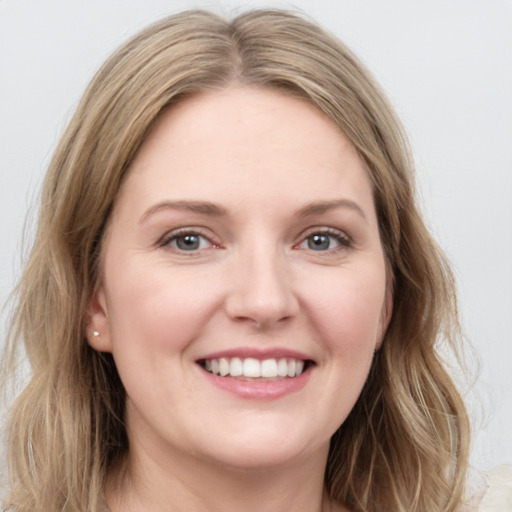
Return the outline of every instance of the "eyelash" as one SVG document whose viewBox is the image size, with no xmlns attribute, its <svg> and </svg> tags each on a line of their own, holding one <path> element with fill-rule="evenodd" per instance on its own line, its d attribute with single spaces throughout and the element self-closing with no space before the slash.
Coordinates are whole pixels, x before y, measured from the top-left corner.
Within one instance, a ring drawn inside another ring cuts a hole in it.
<svg viewBox="0 0 512 512">
<path fill-rule="evenodd" d="M 210 236 L 205 235 L 202 231 L 194 228 L 181 228 L 164 235 L 158 242 L 158 247 L 169 248 L 181 254 L 189 253 L 193 254 L 205 249 L 214 248 L 219 248 L 221 245 L 212 241 Z M 301 237 L 301 241 L 293 247 L 301 249 L 302 244 L 308 243 L 308 247 L 303 248 L 312 251 L 310 252 L 328 253 L 332 254 L 344 250 L 353 246 L 352 240 L 344 233 L 338 230 L 330 228 L 312 228 L 305 235 Z M 208 242 L 208 247 L 200 247 L 189 250 L 184 249 L 171 245 L 180 239 L 184 239 L 187 237 L 197 237 Z M 335 240 L 338 245 L 335 247 L 329 247 L 324 250 L 315 250 L 310 247 L 308 241 L 315 236 L 320 236 Z"/>
</svg>

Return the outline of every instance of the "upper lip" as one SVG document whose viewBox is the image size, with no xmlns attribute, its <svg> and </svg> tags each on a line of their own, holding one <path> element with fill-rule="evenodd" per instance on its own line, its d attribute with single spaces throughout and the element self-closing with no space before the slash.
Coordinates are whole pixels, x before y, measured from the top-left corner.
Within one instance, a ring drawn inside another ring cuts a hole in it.
<svg viewBox="0 0 512 512">
<path fill-rule="evenodd" d="M 209 353 L 199 358 L 198 361 L 225 358 L 232 358 L 237 357 L 243 359 L 248 358 L 252 358 L 260 360 L 286 358 L 307 361 L 312 361 L 312 358 L 306 354 L 299 351 L 289 349 L 280 347 L 269 348 L 247 347 L 243 347 L 239 348 L 233 348 Z"/>
</svg>

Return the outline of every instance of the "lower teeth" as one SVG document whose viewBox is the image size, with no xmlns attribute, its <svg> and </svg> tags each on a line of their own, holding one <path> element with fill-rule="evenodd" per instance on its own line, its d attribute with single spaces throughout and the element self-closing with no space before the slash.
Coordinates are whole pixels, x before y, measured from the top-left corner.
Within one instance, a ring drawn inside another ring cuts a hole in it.
<svg viewBox="0 0 512 512">
<path fill-rule="evenodd" d="M 279 381 L 292 378 L 296 378 L 287 376 L 283 377 L 278 376 L 274 377 L 254 377 L 238 376 L 234 377 L 228 374 L 228 375 L 223 376 L 219 374 L 214 374 L 213 372 L 209 371 L 210 374 L 215 375 L 221 377 L 228 378 L 245 381 L 252 382 L 263 381 L 268 382 L 272 382 Z"/>
</svg>

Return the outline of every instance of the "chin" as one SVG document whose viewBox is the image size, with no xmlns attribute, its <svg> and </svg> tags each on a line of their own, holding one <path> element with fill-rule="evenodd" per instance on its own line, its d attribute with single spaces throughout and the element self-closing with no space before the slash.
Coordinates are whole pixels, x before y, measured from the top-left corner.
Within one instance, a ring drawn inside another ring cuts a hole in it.
<svg viewBox="0 0 512 512">
<path fill-rule="evenodd" d="M 216 463 L 235 470 L 244 471 L 258 471 L 270 470 L 296 464 L 318 454 L 325 458 L 328 452 L 330 436 L 318 434 L 314 436 L 309 435 L 303 436 L 296 430 L 277 428 L 273 431 L 267 427 L 263 429 L 261 421 L 255 425 L 256 428 L 242 430 L 234 429 L 223 439 L 217 438 L 217 443 L 208 445 L 209 457 Z M 232 435 L 233 432 L 243 432 L 243 435 Z M 210 442 L 214 441 L 212 436 Z"/>
<path fill-rule="evenodd" d="M 301 451 L 293 450 L 276 450 L 263 450 L 259 445 L 249 450 L 246 449 L 231 453 L 214 454 L 211 459 L 218 465 L 234 471 L 247 472 L 260 472 L 271 471 L 294 465 L 300 462 L 307 455 Z"/>
</svg>

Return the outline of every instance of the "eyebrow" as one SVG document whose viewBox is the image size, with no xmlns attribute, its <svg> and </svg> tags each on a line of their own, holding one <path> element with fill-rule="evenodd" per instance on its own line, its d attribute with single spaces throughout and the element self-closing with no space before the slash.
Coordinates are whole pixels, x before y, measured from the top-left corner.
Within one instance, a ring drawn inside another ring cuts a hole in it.
<svg viewBox="0 0 512 512">
<path fill-rule="evenodd" d="M 141 223 L 145 221 L 150 216 L 162 210 L 172 209 L 175 210 L 187 211 L 205 215 L 218 217 L 227 215 L 227 210 L 213 203 L 198 201 L 163 201 L 156 204 L 144 212 L 139 221 Z"/>
<path fill-rule="evenodd" d="M 162 210 L 171 209 L 191 212 L 216 217 L 225 216 L 228 214 L 227 210 L 218 205 L 210 202 L 196 201 L 182 201 L 163 201 L 154 205 L 144 212 L 139 221 L 141 223 L 145 221 L 148 217 Z M 322 214 L 335 209 L 342 208 L 347 208 L 352 210 L 361 216 L 367 222 L 367 218 L 362 208 L 356 202 L 346 199 L 337 199 L 339 200 L 321 201 L 313 202 L 301 208 L 294 213 L 297 217 L 302 218 Z"/>
<path fill-rule="evenodd" d="M 300 209 L 295 213 L 298 217 L 302 218 L 310 216 L 322 214 L 334 209 L 343 208 L 347 208 L 359 214 L 366 222 L 368 221 L 365 213 L 361 207 L 354 201 L 347 199 L 337 199 L 339 200 L 320 201 L 311 203 Z"/>
</svg>

